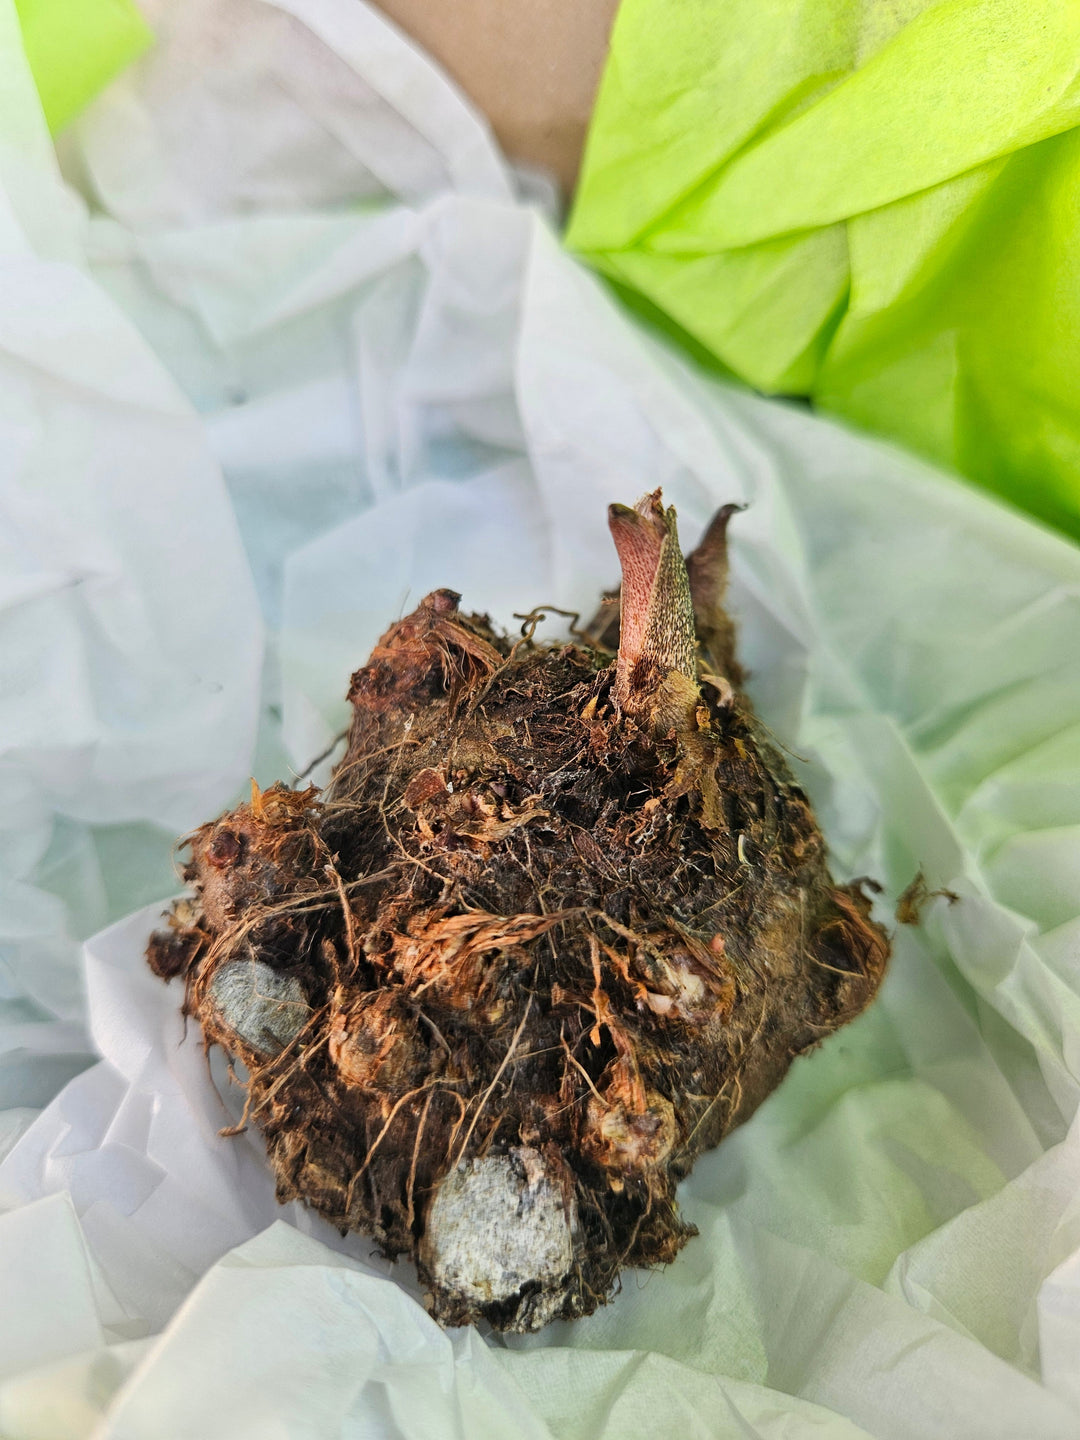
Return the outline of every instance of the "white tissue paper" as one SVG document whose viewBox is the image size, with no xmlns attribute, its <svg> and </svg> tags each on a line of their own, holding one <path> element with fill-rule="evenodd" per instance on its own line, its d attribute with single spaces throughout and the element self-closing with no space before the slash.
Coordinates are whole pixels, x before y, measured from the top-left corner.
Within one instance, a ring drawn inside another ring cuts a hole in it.
<svg viewBox="0 0 1080 1440">
<path fill-rule="evenodd" d="M 145 0 L 158 45 L 103 96 L 63 143 L 60 181 L 6 1 L 0 7 L 0 507 L 0 1432 L 9 1440 L 213 1440 L 217 1437 L 764 1437 L 768 1440 L 986 1440 L 1076 1436 L 1080 1423 L 1080 720 L 1080 552 L 957 482 L 801 411 L 707 381 L 637 328 L 555 239 L 549 190 L 508 170 L 479 120 L 433 66 L 361 0 Z M 415 1276 L 297 1207 L 278 1208 L 257 1132 L 222 1138 L 242 1098 L 179 1018 L 180 995 L 148 973 L 142 950 L 171 893 L 173 837 L 233 802 L 243 781 L 297 776 L 341 731 L 347 678 L 388 622 L 438 584 L 504 623 L 540 602 L 586 611 L 617 574 L 604 508 L 662 484 L 689 545 L 719 503 L 747 504 L 733 525 L 735 611 L 754 698 L 815 801 L 839 875 L 880 878 L 883 919 L 920 867 L 933 891 L 919 926 L 899 928 L 889 978 L 872 1010 L 803 1060 L 750 1123 L 700 1161 L 680 1196 L 700 1234 L 665 1272 L 626 1275 L 619 1297 L 591 1318 L 518 1339 L 439 1330 L 421 1309 Z"/>
</svg>

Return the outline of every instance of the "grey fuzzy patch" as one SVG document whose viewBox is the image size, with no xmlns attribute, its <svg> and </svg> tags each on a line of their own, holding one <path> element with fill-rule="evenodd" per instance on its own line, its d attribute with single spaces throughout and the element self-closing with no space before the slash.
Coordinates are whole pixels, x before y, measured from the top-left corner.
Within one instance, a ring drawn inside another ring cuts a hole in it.
<svg viewBox="0 0 1080 1440">
<path fill-rule="evenodd" d="M 226 1024 L 246 1043 L 265 1054 L 277 1054 L 294 1040 L 308 1020 L 311 1012 L 301 985 L 294 977 L 279 974 L 261 961 L 233 961 L 222 966 L 213 976 L 209 989 L 214 1006 Z"/>
<path fill-rule="evenodd" d="M 523 1147 L 460 1165 L 439 1186 L 427 1220 L 422 1257 L 436 1287 L 480 1305 L 510 1301 L 527 1285 L 539 1287 L 539 1293 L 531 1293 L 511 1328 L 521 1331 L 538 1329 L 559 1314 L 566 1299 L 568 1278 L 574 1262 L 575 1206 L 564 1198 L 563 1187 L 549 1176 L 539 1151 Z"/>
</svg>

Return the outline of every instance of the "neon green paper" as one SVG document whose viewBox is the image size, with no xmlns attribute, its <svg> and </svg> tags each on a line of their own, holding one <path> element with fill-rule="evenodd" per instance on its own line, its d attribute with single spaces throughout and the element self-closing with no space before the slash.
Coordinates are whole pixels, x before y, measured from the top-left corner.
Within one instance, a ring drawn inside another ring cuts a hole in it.
<svg viewBox="0 0 1080 1440">
<path fill-rule="evenodd" d="M 744 380 L 765 392 L 810 395 L 820 406 L 931 456 L 1080 539 L 1080 130 L 1080 2 L 1058 0 L 622 0 L 591 131 L 567 243 Z"/>
<path fill-rule="evenodd" d="M 153 36 L 132 0 L 15 0 L 24 46 L 51 132 L 59 131 L 117 74 L 152 43 Z"/>
</svg>

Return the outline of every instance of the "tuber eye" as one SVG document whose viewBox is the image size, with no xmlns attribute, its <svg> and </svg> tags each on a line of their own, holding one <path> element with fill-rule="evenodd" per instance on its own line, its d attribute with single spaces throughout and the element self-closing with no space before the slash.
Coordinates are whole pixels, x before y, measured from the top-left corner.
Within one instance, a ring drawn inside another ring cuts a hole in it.
<svg viewBox="0 0 1080 1440">
<path fill-rule="evenodd" d="M 211 865 L 219 869 L 235 864 L 241 855 L 242 847 L 241 838 L 233 831 L 227 828 L 221 828 L 216 831 L 207 847 L 207 859 Z"/>
</svg>

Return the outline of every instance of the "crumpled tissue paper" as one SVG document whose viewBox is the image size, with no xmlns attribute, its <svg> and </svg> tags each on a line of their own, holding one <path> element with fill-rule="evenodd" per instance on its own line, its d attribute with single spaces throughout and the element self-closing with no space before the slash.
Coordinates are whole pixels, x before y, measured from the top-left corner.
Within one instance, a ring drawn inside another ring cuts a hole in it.
<svg viewBox="0 0 1080 1440">
<path fill-rule="evenodd" d="M 69 123 L 110 80 L 152 43 L 153 37 L 133 0 L 15 0 L 23 46 L 41 101 L 46 120 L 54 133 Z"/>
<path fill-rule="evenodd" d="M 1080 182 L 1080 9 L 1060 0 L 704 0 L 692 5 L 622 0 L 593 119 L 568 242 L 730 370 L 765 392 L 810 395 L 818 405 L 952 467 L 1080 539 L 1080 411 L 1075 380 L 1080 360 L 1080 285 L 1076 220 Z"/>
<path fill-rule="evenodd" d="M 1080 854 L 1080 554 L 1059 539 L 896 451 L 703 377 L 638 329 L 554 238 L 543 192 L 506 169 L 480 121 L 422 55 L 358 0 L 152 0 L 157 48 L 111 86 L 62 145 L 63 187 L 21 57 L 8 43 L 0 147 L 2 282 L 20 302 L 0 305 L 3 546 L 0 974 L 0 1432 L 9 1440 L 305 1436 L 724 1437 L 949 1440 L 1074 1436 L 1080 1416 L 1080 916 L 1074 881 Z M 665 1272 L 629 1276 L 615 1302 L 588 1319 L 519 1339 L 440 1331 L 422 1310 L 415 1276 L 295 1206 L 278 1208 L 257 1132 L 221 1138 L 243 1099 L 141 958 L 170 893 L 172 837 L 230 803 L 245 779 L 299 775 L 342 729 L 347 677 L 391 618 L 440 583 L 505 624 L 534 603 L 586 610 L 617 572 L 603 509 L 659 484 L 677 507 L 688 544 L 720 502 L 746 503 L 734 526 L 733 603 L 755 700 L 813 797 L 840 873 L 877 875 L 887 911 L 920 868 L 939 896 L 897 937 L 892 970 L 874 1007 L 795 1070 L 751 1122 L 698 1164 L 681 1197 L 700 1234 Z"/>
</svg>

